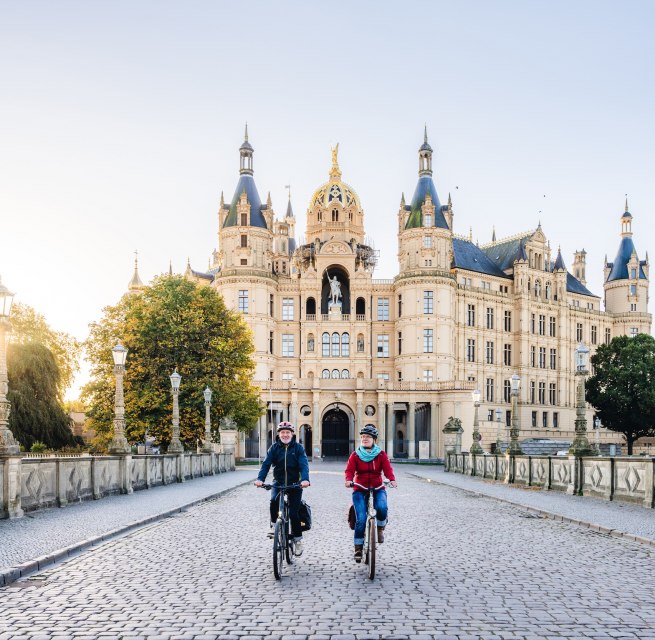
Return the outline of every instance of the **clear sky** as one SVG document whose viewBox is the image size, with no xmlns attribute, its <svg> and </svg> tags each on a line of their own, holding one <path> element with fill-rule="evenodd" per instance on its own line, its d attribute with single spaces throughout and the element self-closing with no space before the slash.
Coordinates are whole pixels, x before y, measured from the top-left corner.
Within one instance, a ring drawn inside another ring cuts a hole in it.
<svg viewBox="0 0 655 640">
<path fill-rule="evenodd" d="M 560 244 L 568 267 L 575 249 L 586 248 L 588 288 L 602 296 L 603 258 L 613 259 L 619 244 L 619 220 L 627 192 L 639 258 L 655 248 L 655 123 L 655 2 L 583 1 L 342 2 L 64 1 L 0 0 L 0 274 L 17 299 L 41 311 L 53 327 L 85 339 L 89 322 L 99 319 L 103 306 L 116 303 L 131 278 L 135 248 L 144 282 L 169 268 L 182 272 L 188 257 L 196 270 L 204 270 L 217 243 L 217 210 L 222 190 L 229 201 L 238 180 L 238 149 L 248 120 L 257 186 L 263 201 L 269 190 L 278 216 L 286 211 L 286 184 L 292 184 L 292 202 L 302 236 L 309 197 L 328 176 L 331 146 L 339 142 L 343 179 L 358 192 L 364 209 L 367 231 L 381 255 L 375 278 L 390 278 L 397 273 L 396 215 L 402 191 L 410 198 L 417 180 L 417 152 L 426 122 L 434 156 L 435 182 L 443 204 L 452 192 L 455 232 L 488 243 L 494 224 L 499 238 L 542 226 L 555 251 Z"/>
</svg>

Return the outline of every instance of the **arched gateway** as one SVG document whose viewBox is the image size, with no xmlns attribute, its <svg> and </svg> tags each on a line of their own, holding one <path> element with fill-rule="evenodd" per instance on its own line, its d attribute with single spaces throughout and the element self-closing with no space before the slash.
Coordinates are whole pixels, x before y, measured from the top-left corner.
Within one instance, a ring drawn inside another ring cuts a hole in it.
<svg viewBox="0 0 655 640">
<path fill-rule="evenodd" d="M 323 457 L 328 458 L 347 458 L 351 450 L 351 440 L 350 436 L 351 426 L 351 420 L 348 414 L 338 406 L 329 410 L 324 414 L 322 424 L 322 449 Z"/>
</svg>

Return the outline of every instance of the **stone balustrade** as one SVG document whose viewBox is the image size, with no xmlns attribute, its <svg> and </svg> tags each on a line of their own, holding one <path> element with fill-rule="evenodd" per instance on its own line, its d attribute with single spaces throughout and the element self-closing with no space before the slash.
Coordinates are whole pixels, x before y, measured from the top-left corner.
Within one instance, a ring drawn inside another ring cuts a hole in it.
<svg viewBox="0 0 655 640">
<path fill-rule="evenodd" d="M 0 457 L 0 518 L 18 518 L 25 513 L 51 507 L 61 507 L 86 500 L 98 499 L 111 495 L 136 491 L 235 470 L 235 453 L 187 453 L 176 455 L 158 455 L 86 456 Z"/>
<path fill-rule="evenodd" d="M 655 508 L 655 457 L 636 456 L 628 457 L 527 456 L 497 455 L 491 454 L 477 455 L 466 453 L 447 453 L 446 458 L 446 471 L 459 473 L 507 483 L 565 492 L 570 494 L 594 496 L 608 500 L 639 504 L 649 508 Z"/>
</svg>

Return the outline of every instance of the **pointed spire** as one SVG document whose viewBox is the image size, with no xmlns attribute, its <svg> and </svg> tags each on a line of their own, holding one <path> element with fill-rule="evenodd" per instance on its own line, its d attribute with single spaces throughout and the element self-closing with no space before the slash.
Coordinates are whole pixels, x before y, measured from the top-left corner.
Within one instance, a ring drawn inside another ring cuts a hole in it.
<svg viewBox="0 0 655 640">
<path fill-rule="evenodd" d="M 172 259 L 170 259 L 169 262 L 169 276 L 172 276 L 173 274 L 172 263 Z"/>
<path fill-rule="evenodd" d="M 419 176 L 425 176 L 423 175 L 432 176 L 432 149 L 428 142 L 427 133 L 427 125 L 425 125 L 424 134 L 424 141 L 419 150 Z"/>
<path fill-rule="evenodd" d="M 272 208 L 272 201 L 270 191 L 268 191 L 267 198 L 267 206 L 269 209 Z"/>
<path fill-rule="evenodd" d="M 403 191 L 401 195 L 401 200 L 400 204 L 401 208 L 404 208 L 406 203 L 405 199 L 405 195 Z"/>
<path fill-rule="evenodd" d="M 246 120 L 245 126 L 245 130 L 244 141 L 248 142 L 248 125 Z"/>
<path fill-rule="evenodd" d="M 495 224 L 492 229 L 492 242 L 495 243 L 496 241 L 496 237 Z"/>
<path fill-rule="evenodd" d="M 224 195 L 223 191 L 221 191 L 220 206 L 220 208 L 224 208 L 225 203 L 224 200 Z"/>
<path fill-rule="evenodd" d="M 424 130 L 424 143 L 426 144 L 428 143 L 427 128 L 427 123 L 425 123 Z"/>
<path fill-rule="evenodd" d="M 625 212 L 628 213 L 629 211 L 628 204 L 628 200 L 627 195 L 626 193 L 625 206 Z"/>
<path fill-rule="evenodd" d="M 143 288 L 143 284 L 140 278 L 138 271 L 138 250 L 135 250 L 134 271 L 133 276 L 128 285 L 128 291 L 137 291 Z"/>
<path fill-rule="evenodd" d="M 472 242 L 472 226 L 470 226 L 469 233 L 469 242 Z"/>
<path fill-rule="evenodd" d="M 244 174 L 253 175 L 253 154 L 254 150 L 248 139 L 248 128 L 246 122 L 244 141 L 240 148 L 240 174 Z"/>
<path fill-rule="evenodd" d="M 450 192 L 449 191 L 448 198 L 448 208 L 451 209 L 452 209 L 452 201 Z"/>
<path fill-rule="evenodd" d="M 566 271 L 566 269 L 561 252 L 561 248 L 562 247 L 558 246 L 558 253 L 553 269 L 554 271 L 558 271 L 561 270 Z"/>
</svg>

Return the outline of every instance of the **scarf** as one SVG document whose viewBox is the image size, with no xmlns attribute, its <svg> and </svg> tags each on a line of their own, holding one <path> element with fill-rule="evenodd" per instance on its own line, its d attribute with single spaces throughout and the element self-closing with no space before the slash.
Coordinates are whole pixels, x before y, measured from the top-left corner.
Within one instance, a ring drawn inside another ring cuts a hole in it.
<svg viewBox="0 0 655 640">
<path fill-rule="evenodd" d="M 361 446 L 356 449 L 356 454 L 362 461 L 367 463 L 372 461 L 381 451 L 381 449 L 376 443 L 370 451 L 370 452 L 366 450 Z"/>
</svg>

